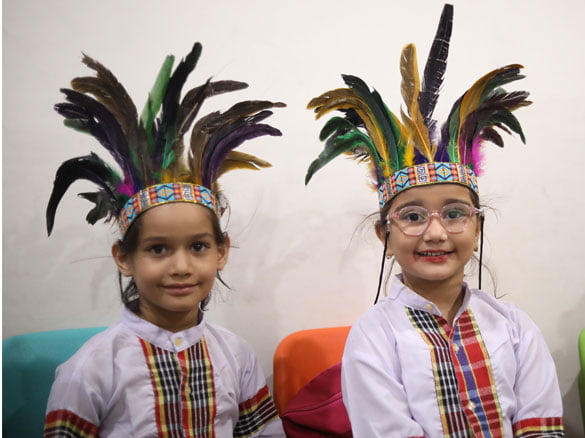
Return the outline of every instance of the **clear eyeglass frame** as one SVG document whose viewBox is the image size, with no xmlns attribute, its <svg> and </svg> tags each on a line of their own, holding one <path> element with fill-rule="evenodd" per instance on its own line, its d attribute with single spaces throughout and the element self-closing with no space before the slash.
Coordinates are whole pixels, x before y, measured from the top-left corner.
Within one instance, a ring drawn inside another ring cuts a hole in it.
<svg viewBox="0 0 585 438">
<path fill-rule="evenodd" d="M 458 234 L 464 232 L 471 218 L 476 215 L 481 218 L 484 216 L 484 211 L 464 203 L 456 202 L 447 204 L 442 207 L 440 211 L 430 211 L 424 207 L 416 205 L 406 206 L 387 216 L 387 222 L 395 224 L 405 235 L 414 237 L 424 234 L 430 225 L 433 215 L 437 218 L 439 222 L 446 231 L 451 234 Z"/>
</svg>

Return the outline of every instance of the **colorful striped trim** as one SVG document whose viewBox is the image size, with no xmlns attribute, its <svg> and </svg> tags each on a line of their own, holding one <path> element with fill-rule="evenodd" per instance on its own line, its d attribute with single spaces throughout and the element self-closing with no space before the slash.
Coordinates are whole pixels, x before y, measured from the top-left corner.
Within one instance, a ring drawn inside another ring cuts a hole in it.
<svg viewBox="0 0 585 438">
<path fill-rule="evenodd" d="M 379 203 L 381 209 L 390 200 L 401 191 L 417 186 L 441 183 L 455 183 L 466 186 L 478 194 L 477 179 L 472 169 L 467 166 L 457 163 L 435 162 L 420 164 L 402 169 L 395 172 L 381 184 L 378 191 Z"/>
<path fill-rule="evenodd" d="M 208 351 L 207 345 L 204 339 L 195 345 L 178 353 L 164 350 L 139 338 L 142 347 L 146 362 L 150 372 L 155 399 L 155 411 L 157 427 L 159 437 L 211 438 L 215 437 L 214 424 L 216 409 L 215 389 L 213 379 L 213 370 Z"/>
<path fill-rule="evenodd" d="M 239 418 L 235 428 L 233 436 L 239 438 L 248 437 L 262 429 L 264 425 L 278 416 L 278 414 L 267 386 L 263 386 L 255 396 L 250 399 L 239 404 Z"/>
<path fill-rule="evenodd" d="M 420 334 L 429 347 L 435 382 L 437 400 L 443 431 L 445 437 L 461 438 L 471 436 L 471 430 L 460 401 L 456 375 L 451 357 L 451 353 L 447 334 L 431 313 L 409 308 L 406 308 L 407 314 L 413 326 Z"/>
<path fill-rule="evenodd" d="M 476 437 L 504 437 L 504 430 L 502 412 L 498 399 L 489 355 L 483 342 L 476 322 L 471 311 L 467 310 L 459 317 L 455 328 L 452 332 L 452 338 L 451 342 L 456 352 L 452 357 L 455 365 L 455 369 L 458 382 L 460 398 L 468 420 L 472 427 Z"/>
<path fill-rule="evenodd" d="M 99 436 L 99 430 L 97 426 L 82 418 L 73 412 L 68 410 L 56 410 L 48 413 L 45 420 L 44 431 L 43 437 L 46 438 L 60 437 L 81 438 L 90 438 Z"/>
<path fill-rule="evenodd" d="M 133 195 L 126 203 L 119 216 L 118 221 L 122 235 L 123 237 L 133 221 L 143 212 L 155 206 L 173 202 L 185 202 L 201 204 L 213 210 L 219 218 L 221 214 L 218 203 L 211 190 L 203 186 L 189 183 L 168 183 L 164 184 L 159 184 L 148 187 Z"/>
<path fill-rule="evenodd" d="M 431 357 L 438 393 L 453 389 L 457 390 L 459 407 L 464 416 L 473 436 L 480 437 L 504 437 L 503 418 L 500 405 L 498 400 L 489 356 L 480 334 L 479 329 L 471 311 L 467 310 L 459 317 L 452 329 L 445 319 L 426 312 L 412 309 L 407 309 L 410 319 L 425 341 L 431 348 Z M 451 431 L 447 417 L 443 424 L 446 435 Z M 453 370 L 453 375 L 443 376 L 445 367 Z M 439 399 L 439 407 L 442 417 L 444 409 Z M 448 361 L 450 366 L 441 362 Z"/>
<path fill-rule="evenodd" d="M 560 417 L 550 417 L 546 418 L 533 418 L 522 420 L 514 424 L 513 425 L 513 433 L 515 438 L 525 438 L 548 437 L 564 437 L 563 419 Z"/>
</svg>

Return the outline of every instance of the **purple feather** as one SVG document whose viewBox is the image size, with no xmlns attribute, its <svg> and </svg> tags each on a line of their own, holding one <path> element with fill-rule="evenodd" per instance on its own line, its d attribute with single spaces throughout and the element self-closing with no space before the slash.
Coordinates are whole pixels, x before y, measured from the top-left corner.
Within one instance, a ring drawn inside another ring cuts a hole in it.
<svg viewBox="0 0 585 438">
<path fill-rule="evenodd" d="M 212 151 L 211 155 L 203 163 L 202 184 L 208 188 L 216 178 L 218 171 L 230 152 L 246 141 L 264 135 L 278 136 L 282 135 L 281 131 L 267 124 L 244 124 L 230 129 L 227 133 L 223 130 L 217 133 L 211 137 L 208 146 Z"/>
<path fill-rule="evenodd" d="M 68 119 L 76 120 L 108 150 L 125 175 L 131 182 L 135 188 L 139 188 L 138 178 L 132 164 L 127 140 L 117 120 L 106 107 L 94 99 L 88 96 L 69 89 L 61 89 L 70 103 L 63 103 L 55 105 L 55 110 Z"/>
</svg>

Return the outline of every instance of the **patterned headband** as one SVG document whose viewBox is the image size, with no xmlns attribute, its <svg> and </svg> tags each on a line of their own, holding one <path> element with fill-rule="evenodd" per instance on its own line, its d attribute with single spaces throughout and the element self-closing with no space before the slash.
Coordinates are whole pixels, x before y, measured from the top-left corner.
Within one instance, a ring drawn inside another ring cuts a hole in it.
<svg viewBox="0 0 585 438">
<path fill-rule="evenodd" d="M 341 75 L 347 87 L 331 90 L 311 100 L 307 107 L 315 111 L 317 119 L 336 109 L 343 114 L 332 118 L 321 129 L 320 140 L 325 142 L 325 148 L 308 168 L 305 183 L 309 182 L 315 172 L 339 155 L 344 154 L 369 163 L 373 185 L 378 192 L 380 208 L 403 190 L 422 185 L 445 183 L 461 184 L 478 193 L 476 176 L 481 173 L 482 158 L 481 145 L 488 140 L 503 148 L 504 142 L 497 129 L 518 134 L 524 143 L 525 138 L 518 121 L 511 111 L 530 104 L 526 91 L 506 92 L 501 86 L 523 78 L 519 73 L 522 66 L 515 64 L 492 71 L 481 78 L 455 102 L 446 121 L 440 130 L 432 116 L 445 73 L 453 20 L 453 5 L 444 5 L 440 21 L 425 67 L 422 82 L 419 77 L 415 45 L 406 45 L 402 52 L 400 66 L 402 78 L 401 90 L 407 112 L 401 111 L 402 122 L 386 106 L 377 91 L 371 91 L 364 81 L 355 76 Z"/>
<path fill-rule="evenodd" d="M 194 122 L 201 107 L 207 97 L 247 88 L 247 83 L 232 81 L 208 81 L 188 91 L 181 99 L 181 91 L 188 76 L 194 69 L 202 51 L 202 45 L 196 42 L 191 51 L 177 66 L 173 73 L 174 56 L 167 56 L 160 70 L 140 117 L 133 102 L 124 88 L 110 71 L 98 62 L 84 54 L 83 63 L 96 72 L 95 76 L 79 77 L 72 80 L 70 89 L 62 89 L 67 101 L 56 105 L 55 110 L 65 118 L 65 125 L 94 136 L 111 154 L 122 173 L 113 169 L 95 153 L 64 161 L 57 171 L 46 214 L 48 234 L 52 231 L 57 207 L 64 194 L 72 183 L 80 179 L 89 180 L 98 186 L 99 191 L 78 194 L 96 205 L 85 218 L 91 225 L 101 219 L 118 221 L 123 237 L 134 220 L 143 212 L 152 207 L 171 202 L 188 202 L 201 204 L 213 210 L 219 217 L 224 212 L 218 201 L 219 187 L 217 180 L 225 172 L 235 169 L 258 169 L 271 166 L 267 162 L 235 149 L 247 140 L 264 135 L 280 136 L 281 132 L 270 125 L 259 123 L 271 115 L 270 108 L 284 107 L 284 103 L 255 100 L 239 102 L 224 112 L 215 111 Z M 189 147 L 185 147 L 184 136 L 191 129 Z"/>
</svg>

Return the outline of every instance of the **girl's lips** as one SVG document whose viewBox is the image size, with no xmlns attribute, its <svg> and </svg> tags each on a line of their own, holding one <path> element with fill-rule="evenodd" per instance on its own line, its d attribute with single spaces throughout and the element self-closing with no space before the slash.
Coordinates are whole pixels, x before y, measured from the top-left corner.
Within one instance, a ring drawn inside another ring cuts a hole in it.
<svg viewBox="0 0 585 438">
<path fill-rule="evenodd" d="M 172 284 L 170 285 L 164 285 L 163 287 L 169 294 L 174 295 L 185 295 L 190 294 L 195 286 L 194 284 Z"/>
<path fill-rule="evenodd" d="M 416 253 L 417 258 L 420 260 L 432 263 L 441 263 L 446 261 L 453 252 L 452 251 L 436 250 L 427 250 L 425 251 L 420 251 Z"/>
</svg>

